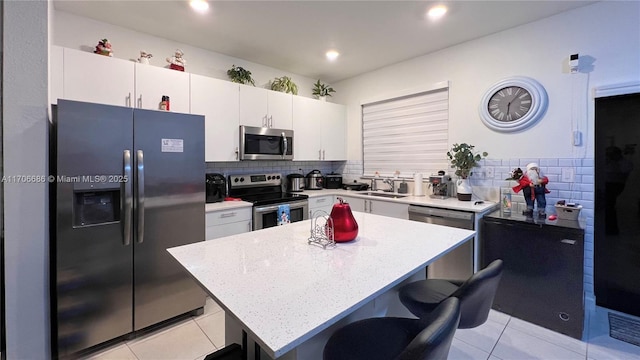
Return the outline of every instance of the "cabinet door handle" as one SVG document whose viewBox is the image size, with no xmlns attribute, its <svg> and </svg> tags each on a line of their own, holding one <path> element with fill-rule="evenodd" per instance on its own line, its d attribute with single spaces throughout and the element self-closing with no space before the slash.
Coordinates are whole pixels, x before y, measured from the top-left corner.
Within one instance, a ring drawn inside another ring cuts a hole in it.
<svg viewBox="0 0 640 360">
<path fill-rule="evenodd" d="M 250 220 L 247 224 L 247 232 L 251 232 L 252 230 L 251 222 Z"/>
<path fill-rule="evenodd" d="M 319 199 L 318 198 L 317 203 L 321 203 L 326 201 L 326 200 L 324 197 L 323 199 Z"/>
<path fill-rule="evenodd" d="M 322 160 L 321 150 L 319 150 L 319 160 Z"/>
<path fill-rule="evenodd" d="M 236 212 L 231 212 L 229 213 L 225 213 L 220 215 L 220 218 L 228 218 L 236 216 Z"/>
<path fill-rule="evenodd" d="M 138 100 L 138 108 L 142 108 L 142 100 L 143 102 L 142 94 L 140 94 L 140 96 Z"/>
<path fill-rule="evenodd" d="M 325 160 L 325 150 L 322 150 L 322 160 Z"/>
<path fill-rule="evenodd" d="M 367 200 L 369 201 L 369 213 L 373 212 L 372 211 L 372 202 L 371 200 Z"/>
<path fill-rule="evenodd" d="M 562 239 L 560 242 L 562 243 L 571 245 L 575 245 L 576 241 L 577 240 L 567 239 Z"/>
<path fill-rule="evenodd" d="M 129 92 L 127 98 L 126 97 L 127 101 L 127 105 L 128 107 L 132 107 L 131 102 L 131 92 Z"/>
<path fill-rule="evenodd" d="M 271 116 L 273 115 L 269 116 L 269 127 L 272 128 L 273 126 L 273 116 Z"/>
<path fill-rule="evenodd" d="M 368 212 L 367 209 L 367 204 L 368 200 L 364 200 L 364 211 L 365 213 Z"/>
<path fill-rule="evenodd" d="M 235 150 L 236 160 L 239 160 L 239 149 L 237 146 Z"/>
</svg>

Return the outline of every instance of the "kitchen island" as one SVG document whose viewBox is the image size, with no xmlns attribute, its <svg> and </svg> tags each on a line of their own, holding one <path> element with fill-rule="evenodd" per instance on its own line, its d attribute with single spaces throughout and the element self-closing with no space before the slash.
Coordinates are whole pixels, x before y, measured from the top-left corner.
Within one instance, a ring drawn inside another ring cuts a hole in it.
<svg viewBox="0 0 640 360">
<path fill-rule="evenodd" d="M 339 244 L 331 250 L 308 244 L 311 220 L 174 248 L 168 250 L 185 268 L 202 287 L 225 311 L 226 343 L 241 342 L 242 329 L 248 334 L 249 344 L 255 341 L 270 358 L 307 359 L 321 358 L 324 344 L 333 331 L 346 323 L 370 316 L 397 315 L 404 311 L 397 298 L 396 289 L 402 282 L 425 277 L 425 266 L 473 237 L 474 231 L 460 229 L 357 212 L 353 212 L 360 228 L 358 238 L 352 242 Z"/>
</svg>

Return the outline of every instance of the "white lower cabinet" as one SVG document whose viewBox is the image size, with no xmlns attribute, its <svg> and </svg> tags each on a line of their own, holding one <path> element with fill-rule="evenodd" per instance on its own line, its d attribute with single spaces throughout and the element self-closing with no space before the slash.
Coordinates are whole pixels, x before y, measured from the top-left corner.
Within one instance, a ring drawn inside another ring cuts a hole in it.
<svg viewBox="0 0 640 360">
<path fill-rule="evenodd" d="M 252 210 L 251 206 L 246 208 L 239 208 L 211 211 L 206 213 L 206 240 L 210 240 L 227 236 L 248 232 L 250 232 L 252 228 Z"/>
<path fill-rule="evenodd" d="M 331 195 L 328 196 L 315 197 L 311 197 L 308 199 L 309 205 L 309 210 L 313 216 L 316 212 L 320 210 L 325 212 L 330 215 L 335 201 L 335 197 Z"/>
<path fill-rule="evenodd" d="M 359 198 L 342 196 L 345 201 L 348 202 L 352 211 L 357 211 L 403 219 L 408 219 L 408 204 L 403 204 L 387 201 L 363 199 Z"/>
</svg>

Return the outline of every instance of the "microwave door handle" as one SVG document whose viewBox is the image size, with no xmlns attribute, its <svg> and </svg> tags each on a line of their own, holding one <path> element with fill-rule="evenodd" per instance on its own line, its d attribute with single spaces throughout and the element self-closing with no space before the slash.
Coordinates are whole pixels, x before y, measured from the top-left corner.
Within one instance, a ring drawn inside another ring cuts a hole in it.
<svg viewBox="0 0 640 360">
<path fill-rule="evenodd" d="M 287 153 L 288 149 L 288 143 L 287 138 L 284 132 L 281 133 L 281 134 L 283 146 L 282 158 L 284 159 Z"/>
</svg>

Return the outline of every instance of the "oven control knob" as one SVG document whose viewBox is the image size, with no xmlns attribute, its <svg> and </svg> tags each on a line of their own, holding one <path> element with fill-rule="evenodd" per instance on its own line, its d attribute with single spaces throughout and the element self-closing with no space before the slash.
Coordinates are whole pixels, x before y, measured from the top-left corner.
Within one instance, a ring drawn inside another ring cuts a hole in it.
<svg viewBox="0 0 640 360">
<path fill-rule="evenodd" d="M 237 178 L 238 177 L 234 178 L 234 182 L 236 182 L 236 183 L 240 180 Z"/>
<path fill-rule="evenodd" d="M 267 180 L 271 180 L 273 178 L 271 176 L 267 176 Z"/>
<path fill-rule="evenodd" d="M 275 177 L 279 180 L 280 179 L 280 175 L 278 175 Z"/>
<path fill-rule="evenodd" d="M 244 182 L 244 178 L 242 176 L 240 179 L 240 182 Z"/>
</svg>

